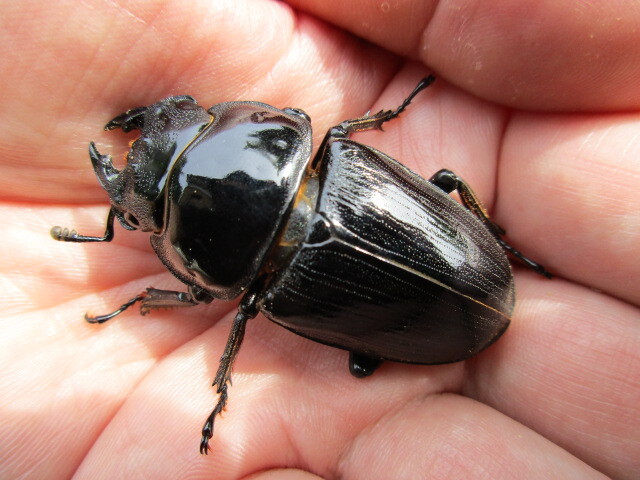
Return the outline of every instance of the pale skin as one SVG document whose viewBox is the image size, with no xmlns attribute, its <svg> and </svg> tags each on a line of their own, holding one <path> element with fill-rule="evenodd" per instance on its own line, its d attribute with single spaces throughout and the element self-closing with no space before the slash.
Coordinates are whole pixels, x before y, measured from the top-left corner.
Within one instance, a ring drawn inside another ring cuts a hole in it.
<svg viewBox="0 0 640 480">
<path fill-rule="evenodd" d="M 0 169 L 3 308 L 0 339 L 0 478 L 314 478 L 580 478 L 634 478 L 640 470 L 640 227 L 637 194 L 640 171 L 640 9 L 634 1 L 603 2 L 597 5 L 537 1 L 417 2 L 248 1 L 220 2 L 44 2 L 31 0 L 0 5 L 0 50 L 4 66 L 0 88 Z M 251 321 L 235 367 L 227 414 L 217 420 L 209 457 L 198 454 L 201 426 L 216 399 L 211 385 L 237 304 L 227 302 L 138 316 L 134 308 L 104 325 L 87 325 L 84 312 L 106 313 L 148 286 L 182 289 L 151 251 L 147 235 L 117 228 L 112 244 L 65 244 L 52 241 L 47 230 L 56 223 L 90 235 L 102 234 L 108 202 L 91 169 L 87 153 L 88 141 L 119 159 L 130 137 L 100 131 L 106 122 L 124 110 L 176 94 L 192 94 L 202 105 L 241 99 L 303 109 L 312 117 L 316 145 L 328 127 L 364 112 L 396 107 L 420 78 L 433 71 L 439 79 L 382 132 L 360 134 L 357 139 L 380 148 L 426 178 L 445 167 L 469 181 L 514 245 L 557 275 L 550 281 L 516 265 L 517 304 L 510 329 L 495 345 L 472 360 L 440 367 L 384 363 L 372 377 L 357 380 L 348 374 L 347 353 L 300 338 L 259 316 Z"/>
</svg>

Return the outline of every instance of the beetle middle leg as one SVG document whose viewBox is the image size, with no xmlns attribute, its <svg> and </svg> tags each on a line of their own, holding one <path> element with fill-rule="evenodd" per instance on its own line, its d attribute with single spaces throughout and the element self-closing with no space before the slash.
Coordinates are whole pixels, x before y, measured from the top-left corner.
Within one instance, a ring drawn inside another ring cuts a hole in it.
<svg viewBox="0 0 640 480">
<path fill-rule="evenodd" d="M 200 453 L 207 455 L 209 450 L 209 440 L 213 435 L 215 418 L 224 411 L 228 398 L 228 387 L 231 383 L 231 373 L 234 361 L 238 353 L 243 340 L 247 321 L 257 315 L 258 311 L 257 303 L 258 301 L 258 295 L 262 288 L 262 281 L 258 280 L 253 284 L 251 288 L 244 296 L 241 301 L 230 332 L 225 349 L 220 359 L 220 363 L 212 386 L 216 387 L 216 392 L 218 396 L 217 402 L 205 423 L 202 430 L 202 435 L 200 443 Z"/>
<path fill-rule="evenodd" d="M 367 115 L 357 118 L 347 120 L 329 129 L 324 138 L 312 163 L 312 168 L 317 169 L 323 157 L 328 143 L 332 140 L 338 138 L 348 138 L 352 133 L 369 130 L 376 129 L 382 130 L 382 125 L 387 122 L 399 116 L 411 102 L 418 93 L 432 84 L 435 80 L 435 75 L 429 75 L 421 80 L 414 89 L 395 110 L 381 110 L 373 115 Z"/>
<path fill-rule="evenodd" d="M 535 272 L 548 278 L 553 276 L 541 265 L 527 257 L 506 242 L 502 237 L 506 232 L 490 218 L 489 214 L 476 195 L 467 183 L 453 172 L 446 169 L 442 169 L 432 176 L 429 181 L 441 189 L 448 194 L 455 190 L 457 191 L 464 206 L 483 222 L 488 229 L 494 236 L 503 249 L 521 261 Z"/>
</svg>

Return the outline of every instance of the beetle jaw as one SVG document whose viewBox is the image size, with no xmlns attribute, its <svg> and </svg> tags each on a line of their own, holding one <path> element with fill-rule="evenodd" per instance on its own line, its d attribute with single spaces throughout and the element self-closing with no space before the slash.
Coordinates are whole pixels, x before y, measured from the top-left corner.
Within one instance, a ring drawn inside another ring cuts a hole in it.
<svg viewBox="0 0 640 480">
<path fill-rule="evenodd" d="M 96 175 L 101 185 L 109 196 L 113 211 L 123 228 L 130 230 L 139 230 L 147 232 L 157 232 L 161 230 L 162 219 L 153 213 L 163 210 L 156 199 L 149 199 L 134 193 L 135 172 L 133 167 L 129 162 L 123 170 L 119 170 L 113 166 L 111 155 L 102 155 L 97 149 L 95 143 L 91 142 L 89 148 L 89 155 Z"/>
<path fill-rule="evenodd" d="M 94 142 L 90 142 L 89 149 L 89 155 L 96 175 L 102 187 L 109 191 L 109 189 L 117 180 L 120 171 L 113 166 L 111 155 L 104 155 L 100 154 Z"/>
</svg>

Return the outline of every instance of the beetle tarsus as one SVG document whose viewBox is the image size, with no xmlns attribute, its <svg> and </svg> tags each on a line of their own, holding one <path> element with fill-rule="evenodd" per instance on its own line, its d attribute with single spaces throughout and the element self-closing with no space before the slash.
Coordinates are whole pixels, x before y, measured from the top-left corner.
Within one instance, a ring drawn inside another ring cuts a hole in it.
<svg viewBox="0 0 640 480">
<path fill-rule="evenodd" d="M 113 318 L 126 310 L 131 306 L 137 302 L 142 301 L 147 295 L 147 291 L 145 291 L 132 298 L 126 302 L 113 312 L 104 315 L 92 316 L 85 314 L 85 319 L 88 323 L 97 324 L 105 323 L 107 321 Z"/>
<path fill-rule="evenodd" d="M 435 80 L 435 75 L 429 75 L 421 80 L 411 93 L 409 95 L 395 111 L 388 111 L 384 112 L 386 116 L 384 122 L 391 120 L 401 114 L 407 107 L 418 93 L 432 84 Z M 383 113 L 382 111 L 377 114 Z"/>
<path fill-rule="evenodd" d="M 448 194 L 455 190 L 457 191 L 464 206 L 483 222 L 484 224 L 493 235 L 504 250 L 522 262 L 537 273 L 550 279 L 554 276 L 546 270 L 543 266 L 525 256 L 520 252 L 506 242 L 501 236 L 506 234 L 505 230 L 502 228 L 491 219 L 487 211 L 469 185 L 460 177 L 450 170 L 446 169 L 442 169 L 434 174 L 429 181 L 441 189 Z"/>
<path fill-rule="evenodd" d="M 141 302 L 140 309 L 141 315 L 145 315 L 154 309 L 195 306 L 200 303 L 210 303 L 213 299 L 210 297 L 195 298 L 190 292 L 181 292 L 177 291 L 156 289 L 150 286 L 143 292 L 129 300 L 122 305 L 115 311 L 105 315 L 93 316 L 85 315 L 85 320 L 90 323 L 103 323 L 125 311 L 131 306 L 137 302 Z"/>
<path fill-rule="evenodd" d="M 200 444 L 200 454 L 207 454 L 209 449 L 208 443 L 213 434 L 215 419 L 226 407 L 228 396 L 228 386 L 231 380 L 231 372 L 233 364 L 242 342 L 245 333 L 246 323 L 251 317 L 243 312 L 239 311 L 236 315 L 224 352 L 220 359 L 220 364 L 214 381 L 212 386 L 216 387 L 216 391 L 218 398 L 216 405 L 208 417 L 202 429 L 202 436 Z"/>
<path fill-rule="evenodd" d="M 202 436 L 199 449 L 201 454 L 207 455 L 210 449 L 209 441 L 213 434 L 215 418 L 225 410 L 228 397 L 227 386 L 226 383 L 219 391 L 219 398 L 215 407 L 207 419 L 202 430 Z"/>
<path fill-rule="evenodd" d="M 382 130 L 382 125 L 400 115 L 407 107 L 418 93 L 433 83 L 435 80 L 435 75 L 429 75 L 421 80 L 414 89 L 395 110 L 382 110 L 371 116 L 368 113 L 361 117 L 347 120 L 329 129 L 326 134 L 311 165 L 314 170 L 318 169 L 322 159 L 325 155 L 326 146 L 330 140 L 338 138 L 349 138 L 350 134 L 352 133 L 375 129 Z"/>
<path fill-rule="evenodd" d="M 372 116 L 368 115 L 355 119 L 345 121 L 339 125 L 347 134 L 359 131 L 371 130 L 372 129 L 383 130 L 381 125 L 397 117 L 406 109 L 417 94 L 435 81 L 435 77 L 431 75 L 420 81 L 411 93 L 403 101 L 401 105 L 394 110 L 381 110 Z"/>
<path fill-rule="evenodd" d="M 519 260 L 535 272 L 549 279 L 553 278 L 553 274 L 549 272 L 540 264 L 530 259 L 517 250 L 502 239 L 498 237 L 498 241 L 502 248 L 510 254 Z"/>
</svg>

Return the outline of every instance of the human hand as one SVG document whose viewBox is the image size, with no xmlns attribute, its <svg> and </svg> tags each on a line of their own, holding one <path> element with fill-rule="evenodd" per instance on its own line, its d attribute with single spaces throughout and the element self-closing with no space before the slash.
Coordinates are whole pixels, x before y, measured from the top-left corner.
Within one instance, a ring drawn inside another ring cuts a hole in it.
<svg viewBox="0 0 640 480">
<path fill-rule="evenodd" d="M 639 8 L 632 2 L 583 7 L 522 2 L 402 3 L 303 1 L 285 3 L 267 1 L 130 3 L 46 3 L 31 0 L 0 6 L 3 60 L 1 116 L 3 242 L 2 275 L 5 299 L 0 337 L 1 478 L 129 478 L 240 477 L 288 466 L 331 478 L 599 478 L 632 478 L 640 469 L 640 293 L 640 223 L 635 195 L 640 175 L 640 93 Z M 260 317 L 251 321 L 234 370 L 228 411 L 217 423 L 208 458 L 198 455 L 200 429 L 216 398 L 210 387 L 236 307 L 233 303 L 215 302 L 209 307 L 157 312 L 141 319 L 132 311 L 100 327 L 82 322 L 84 312 L 106 313 L 146 287 L 183 289 L 152 253 L 146 236 L 117 229 L 111 245 L 70 245 L 51 241 L 47 230 L 56 223 L 89 234 L 101 234 L 108 205 L 87 158 L 87 141 L 95 140 L 103 154 L 126 151 L 126 136 L 99 132 L 104 122 L 130 107 L 149 104 L 169 95 L 189 93 L 203 105 L 241 99 L 302 108 L 312 117 L 316 146 L 328 127 L 369 110 L 394 107 L 431 68 L 439 80 L 382 132 L 357 136 L 426 177 L 443 167 L 456 171 L 472 185 L 514 245 L 558 275 L 552 282 L 516 266 L 517 306 L 510 329 L 495 345 L 470 361 L 437 367 L 386 363 L 370 378 L 359 380 L 348 375 L 347 353 L 300 338 Z M 271 472 L 279 478 L 297 478 L 303 471 Z M 361 42 L 350 31 L 374 43 Z"/>
</svg>

